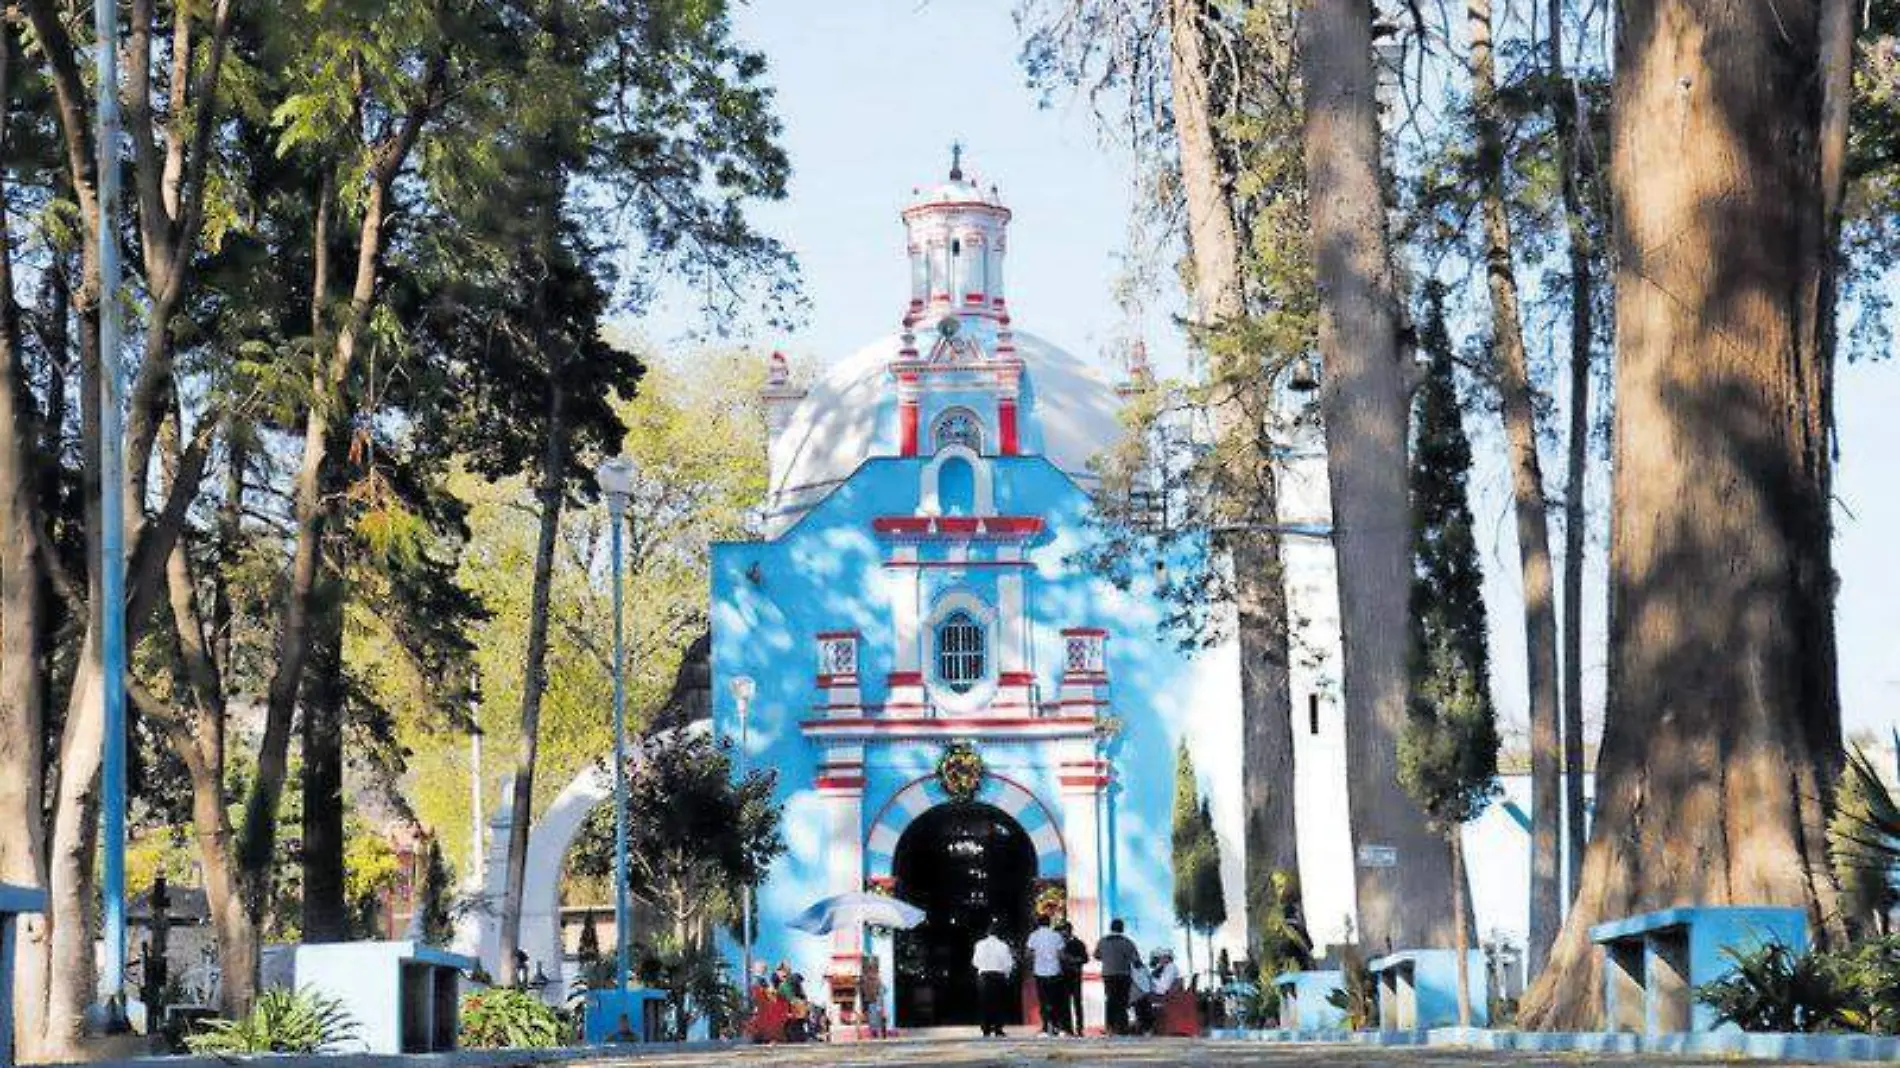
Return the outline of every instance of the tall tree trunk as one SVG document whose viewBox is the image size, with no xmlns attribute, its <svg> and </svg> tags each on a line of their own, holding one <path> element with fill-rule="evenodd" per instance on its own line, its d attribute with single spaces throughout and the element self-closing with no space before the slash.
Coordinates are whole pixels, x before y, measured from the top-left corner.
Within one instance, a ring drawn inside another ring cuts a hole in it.
<svg viewBox="0 0 1900 1068">
<path fill-rule="evenodd" d="M 12 271 L 10 235 L 5 211 L 0 211 L 0 881 L 38 887 L 47 881 L 42 778 L 45 766 L 46 704 L 44 584 L 39 554 L 41 513 L 33 461 L 34 425 Z M 19 57 L 11 20 L 0 24 L 0 144 L 9 143 L 11 96 Z M 44 975 L 33 960 L 46 928 L 41 917 L 29 917 L 23 926 L 15 990 L 38 991 L 32 983 Z M 39 1018 L 22 1010 L 13 1033 L 30 1035 Z M 0 170 L 0 205 L 6 201 L 5 172 Z M 30 993 L 20 1000 L 22 1009 L 34 996 Z"/>
<path fill-rule="evenodd" d="M 1452 900 L 1453 918 L 1456 929 L 1454 947 L 1456 955 L 1457 1009 L 1459 1027 L 1470 1027 L 1472 1020 L 1471 984 L 1469 967 L 1471 920 L 1468 893 L 1468 873 L 1465 862 L 1462 838 L 1463 826 L 1454 826 L 1447 836 L 1452 869 Z"/>
<path fill-rule="evenodd" d="M 1583 204 L 1582 171 L 1589 154 L 1578 145 L 1588 128 L 1575 87 L 1566 80 L 1562 46 L 1563 0 L 1548 0 L 1547 65 L 1552 88 L 1550 99 L 1568 247 L 1570 302 L 1570 344 L 1566 484 L 1564 504 L 1564 560 L 1562 582 L 1563 760 L 1565 772 L 1565 854 L 1567 858 L 1566 900 L 1574 899 L 1580 884 L 1587 830 L 1584 782 L 1587 774 L 1583 706 L 1583 588 L 1586 532 L 1585 493 L 1588 479 L 1591 372 L 1594 355 L 1594 281 L 1591 235 Z"/>
<path fill-rule="evenodd" d="M 12 244 L 6 213 L 0 210 L 0 881 L 36 886 L 42 882 L 44 862 L 42 776 L 44 761 L 45 703 L 44 622 L 39 499 L 34 455 L 37 431 L 31 388 L 25 363 L 11 259 Z M 6 144 L 10 129 L 10 102 L 18 56 L 11 21 L 0 23 L 0 144 Z M 0 204 L 6 200 L 6 173 L 0 170 Z"/>
<path fill-rule="evenodd" d="M 1633 0 L 1621 8 L 1613 105 L 1612 185 L 1616 196 L 1617 405 L 1611 554 L 1610 698 L 1598 771 L 1598 808 L 1581 890 L 1545 973 L 1527 994 L 1522 1020 L 1531 1027 L 1577 1029 L 1597 1024 L 1600 971 L 1587 927 L 1608 918 L 1674 905 L 1739 903 L 1804 907 L 1821 930 L 1837 911 L 1827 865 L 1822 804 L 1838 749 L 1839 715 L 1833 659 L 1828 446 L 1831 349 L 1824 343 L 1833 255 L 1825 222 L 1823 4 L 1708 6 L 1685 0 Z"/>
<path fill-rule="evenodd" d="M 1547 514 L 1513 254 L 1513 242 L 1504 189 L 1504 147 L 1498 105 L 1489 0 L 1470 0 L 1466 7 L 1471 46 L 1469 69 L 1477 133 L 1486 269 L 1492 313 L 1492 347 L 1510 460 L 1517 535 L 1524 594 L 1532 792 L 1532 845 L 1527 956 L 1530 973 L 1540 972 L 1562 915 L 1560 840 L 1561 810 L 1561 770 L 1556 617 Z"/>
<path fill-rule="evenodd" d="M 303 934 L 307 942 L 338 942 L 350 938 L 350 917 L 345 888 L 344 856 L 343 737 L 345 697 L 342 656 L 344 612 L 344 579 L 326 562 L 315 609 L 317 621 L 313 629 L 311 657 L 305 683 L 302 713 L 302 810 Z"/>
<path fill-rule="evenodd" d="M 549 348 L 550 359 L 547 433 L 537 492 L 541 513 L 534 569 L 517 752 L 517 769 L 513 782 L 511 827 L 507 845 L 505 890 L 502 910 L 497 979 L 505 986 L 527 977 L 517 974 L 515 957 L 519 944 L 528 839 L 532 817 L 533 784 L 537 754 L 540 708 L 544 687 L 553 564 L 565 491 L 566 450 L 565 397 L 560 377 L 559 342 Z"/>
<path fill-rule="evenodd" d="M 1375 76 L 1371 50 L 1372 6 L 1355 0 L 1313 0 L 1300 23 L 1306 165 L 1320 313 L 1319 346 L 1325 369 L 1321 406 L 1326 432 L 1343 630 L 1343 680 L 1350 823 L 1355 844 L 1391 846 L 1400 852 L 1396 868 L 1357 867 L 1355 881 L 1360 938 L 1372 950 L 1450 946 L 1456 934 L 1445 905 L 1451 865 L 1441 837 L 1429 829 L 1420 807 L 1398 785 L 1396 744 L 1406 718 L 1408 637 L 1405 624 L 1412 573 L 1407 484 L 1408 396 L 1382 194 Z"/>
<path fill-rule="evenodd" d="M 1223 449 L 1233 449 L 1239 473 L 1230 489 L 1239 498 L 1229 510 L 1241 528 L 1223 538 L 1233 572 L 1242 709 L 1245 905 L 1249 929 L 1256 937 L 1279 899 L 1272 879 L 1277 871 L 1298 877 L 1298 850 L 1293 791 L 1294 769 L 1286 596 L 1278 535 L 1267 528 L 1278 519 L 1272 439 L 1262 430 L 1269 425 L 1273 384 L 1252 367 L 1233 368 L 1234 358 L 1210 354 L 1210 376 L 1223 394 L 1213 412 Z M 1203 20 L 1209 17 L 1206 0 L 1170 0 L 1171 81 L 1194 276 L 1195 319 L 1200 338 L 1234 325 L 1245 313 L 1241 239 L 1232 198 L 1234 175 L 1230 158 L 1220 150 Z"/>
</svg>

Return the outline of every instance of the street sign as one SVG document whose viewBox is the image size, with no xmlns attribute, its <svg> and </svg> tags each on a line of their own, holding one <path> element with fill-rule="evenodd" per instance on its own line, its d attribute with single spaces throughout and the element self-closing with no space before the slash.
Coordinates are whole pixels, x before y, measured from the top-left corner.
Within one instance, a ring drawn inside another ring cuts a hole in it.
<svg viewBox="0 0 1900 1068">
<path fill-rule="evenodd" d="M 1357 866 L 1364 868 L 1389 868 L 1396 867 L 1398 858 L 1398 850 L 1391 846 L 1367 844 L 1357 847 Z"/>
</svg>

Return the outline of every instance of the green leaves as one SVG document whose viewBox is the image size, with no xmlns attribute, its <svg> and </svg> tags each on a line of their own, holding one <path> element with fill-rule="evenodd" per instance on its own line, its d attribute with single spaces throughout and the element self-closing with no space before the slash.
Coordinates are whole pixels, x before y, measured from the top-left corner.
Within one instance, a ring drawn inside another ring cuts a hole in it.
<svg viewBox="0 0 1900 1068">
<path fill-rule="evenodd" d="M 507 1049 L 554 1048 L 563 1045 L 569 1028 L 566 1018 L 535 995 L 524 990 L 502 987 L 495 987 L 470 994 L 462 1001 L 459 1043 L 463 1049 Z"/>
<path fill-rule="evenodd" d="M 237 1020 L 213 1020 L 205 1024 L 205 1032 L 188 1037 L 187 1044 L 193 1053 L 226 1055 L 235 1054 L 278 1053 L 310 1054 L 336 1051 L 358 1035 L 358 1026 L 339 1001 L 309 990 L 269 990 L 260 995 L 247 1015 Z"/>
</svg>

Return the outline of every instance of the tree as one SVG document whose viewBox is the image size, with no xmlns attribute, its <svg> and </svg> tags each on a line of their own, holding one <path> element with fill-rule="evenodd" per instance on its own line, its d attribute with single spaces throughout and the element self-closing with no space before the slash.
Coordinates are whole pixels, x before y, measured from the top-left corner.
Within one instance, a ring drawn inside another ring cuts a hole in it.
<svg viewBox="0 0 1900 1068">
<path fill-rule="evenodd" d="M 1194 902 L 1193 928 L 1207 940 L 1208 962 L 1214 961 L 1213 934 L 1228 918 L 1224 887 L 1222 882 L 1220 845 L 1208 800 L 1204 795 L 1200 801 L 1197 819 L 1193 894 Z"/>
<path fill-rule="evenodd" d="M 1108 533 L 1086 562 L 1124 583 L 1130 554 L 1176 558 L 1184 566 L 1157 592 L 1174 606 L 1165 626 L 1188 648 L 1202 648 L 1231 634 L 1239 648 L 1242 724 L 1246 906 L 1251 930 L 1266 930 L 1276 903 L 1274 879 L 1298 871 L 1290 681 L 1290 632 L 1278 521 L 1276 462 L 1287 418 L 1276 392 L 1290 370 L 1310 356 L 1313 328 L 1309 265 L 1304 254 L 1305 216 L 1298 162 L 1297 127 L 1283 102 L 1298 76 L 1289 37 L 1292 5 L 1221 0 L 1026 0 L 1016 15 L 1024 33 L 1023 62 L 1035 82 L 1081 89 L 1092 101 L 1111 91 L 1119 97 L 1103 127 L 1126 140 L 1145 163 L 1148 194 L 1131 224 L 1184 237 L 1188 261 L 1180 266 L 1193 302 L 1188 337 L 1202 360 L 1195 381 L 1181 388 L 1149 388 L 1125 409 L 1132 431 L 1125 446 L 1107 455 L 1096 512 Z M 1143 231 L 1130 236 L 1130 259 L 1147 273 L 1151 245 L 1173 248 L 1167 238 Z M 1177 442 L 1180 423 L 1208 414 L 1212 441 Z M 1132 277 L 1120 286 L 1131 309 L 1148 281 Z"/>
<path fill-rule="evenodd" d="M 1398 867 L 1356 869 L 1358 927 L 1363 944 L 1383 948 L 1445 946 L 1456 934 L 1432 903 L 1451 880 L 1450 863 L 1416 803 L 1397 783 L 1397 742 L 1407 720 L 1407 640 L 1398 622 L 1406 618 L 1411 571 L 1406 509 L 1408 355 L 1401 337 L 1398 300 L 1385 225 L 1376 83 L 1372 53 L 1373 6 L 1351 0 L 1315 0 L 1300 18 L 1306 180 L 1319 319 L 1318 346 L 1324 369 L 1320 406 L 1326 433 L 1344 648 L 1343 683 L 1350 820 L 1355 843 L 1397 848 Z"/>
<path fill-rule="evenodd" d="M 1466 6 L 1470 42 L 1469 69 L 1484 239 L 1484 256 L 1491 308 L 1491 346 L 1509 453 L 1520 567 L 1523 585 L 1530 729 L 1532 849 L 1527 953 L 1530 973 L 1539 972 L 1561 916 L 1562 902 L 1560 845 L 1562 757 L 1559 732 L 1558 633 L 1547 516 L 1533 392 L 1525 347 L 1511 221 L 1506 202 L 1504 141 L 1492 33 L 1491 0 L 1474 0 Z"/>
<path fill-rule="evenodd" d="M 781 809 L 774 800 L 776 773 L 769 769 L 752 769 L 743 780 L 733 781 L 732 743 L 687 730 L 668 730 L 646 740 L 627 762 L 627 821 L 630 895 L 666 919 L 674 952 L 687 953 L 699 950 L 710 924 L 736 921 L 741 886 L 756 885 L 786 848 L 781 829 Z M 578 875 L 607 876 L 613 869 L 611 804 L 591 814 L 587 833 L 574 849 L 573 867 Z"/>
<path fill-rule="evenodd" d="M 1472 926 L 1462 843 L 1463 825 L 1480 816 L 1499 791 L 1497 776 L 1498 730 L 1489 690 L 1486 613 L 1482 596 L 1482 578 L 1466 491 L 1471 455 L 1456 392 L 1451 345 L 1445 329 L 1442 293 L 1432 287 L 1420 340 L 1432 359 L 1419 399 L 1410 481 L 1415 571 L 1411 588 L 1411 694 L 1399 754 L 1399 779 L 1446 841 L 1453 874 L 1450 889 L 1458 972 L 1459 1025 L 1470 1025 L 1469 949 Z"/>
<path fill-rule="evenodd" d="M 1203 846 L 1199 814 L 1199 788 L 1191 752 L 1184 738 L 1177 749 L 1171 826 L 1171 868 L 1173 876 L 1173 906 L 1175 922 L 1190 933 L 1194 930 L 1198 916 L 1198 873 L 1202 866 Z M 1189 971 L 1192 971 L 1192 938 L 1187 942 Z"/>
<path fill-rule="evenodd" d="M 1634 912 L 1686 903 L 1788 905 L 1805 908 L 1824 935 L 1838 910 L 1826 860 L 1825 801 L 1840 749 L 1830 541 L 1834 238 L 1844 128 L 1825 121 L 1841 104 L 1848 73 L 1825 36 L 1836 0 L 1772 8 L 1712 8 L 1670 0 L 1639 0 L 1620 9 L 1610 179 L 1615 195 L 1617 413 L 1615 422 L 1608 708 L 1598 770 L 1597 816 L 1580 890 L 1545 972 L 1527 993 L 1521 1020 L 1530 1027 L 1570 1029 L 1595 1025 L 1600 975 L 1589 925 Z"/>
</svg>

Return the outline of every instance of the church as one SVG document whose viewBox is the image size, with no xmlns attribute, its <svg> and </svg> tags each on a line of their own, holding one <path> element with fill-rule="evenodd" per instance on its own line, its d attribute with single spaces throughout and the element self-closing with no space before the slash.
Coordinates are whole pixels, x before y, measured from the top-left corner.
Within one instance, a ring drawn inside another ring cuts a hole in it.
<svg viewBox="0 0 1900 1068">
<path fill-rule="evenodd" d="M 909 278 L 891 278 L 891 307 L 866 311 L 899 329 L 801 381 L 776 354 L 765 391 L 771 472 L 761 540 L 715 545 L 711 574 L 713 731 L 740 746 L 746 765 L 774 769 L 788 847 L 758 891 L 754 960 L 791 962 L 816 991 L 853 981 L 866 954 L 878 958 L 888 995 L 887 1018 L 903 1029 L 975 1024 L 971 947 L 994 917 L 1019 945 L 1037 908 L 1058 903 L 1091 947 L 1118 917 L 1141 948 L 1188 948 L 1173 916 L 1169 841 L 1177 748 L 1186 743 L 1213 814 L 1229 918 L 1211 940 L 1237 960 L 1246 956 L 1239 663 L 1232 641 L 1188 653 L 1160 627 L 1165 610 L 1147 565 L 1125 591 L 1077 561 L 1092 539 L 1093 460 L 1126 434 L 1120 410 L 1146 376 L 1122 367 L 1117 377 L 1019 327 L 1004 279 L 1012 216 L 999 193 L 953 166 L 946 180 L 915 191 L 901 214 Z M 1316 943 L 1343 941 L 1354 906 L 1338 674 L 1337 599 L 1322 450 L 1317 439 L 1287 443 L 1281 498 L 1288 591 L 1296 627 L 1292 698 L 1301 883 Z M 916 930 L 803 934 L 786 922 L 822 897 L 859 889 L 894 894 L 929 916 Z M 1090 1025 L 1100 1026 L 1100 980 L 1092 969 L 1084 986 Z"/>
</svg>

